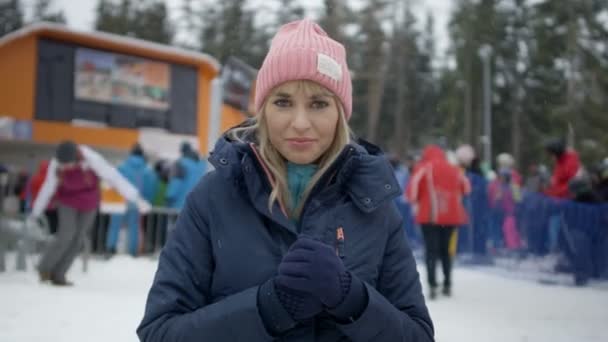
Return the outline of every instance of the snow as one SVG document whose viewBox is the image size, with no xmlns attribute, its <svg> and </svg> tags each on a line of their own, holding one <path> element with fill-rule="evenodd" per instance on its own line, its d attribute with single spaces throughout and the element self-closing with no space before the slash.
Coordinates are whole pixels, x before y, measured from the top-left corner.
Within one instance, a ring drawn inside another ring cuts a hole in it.
<svg viewBox="0 0 608 342">
<path fill-rule="evenodd" d="M 118 342 L 129 341 L 137 341 L 135 330 L 143 315 L 146 296 L 156 268 L 156 262 L 147 258 L 137 259 L 120 256 L 108 262 L 93 259 L 89 265 L 89 273 L 83 273 L 80 260 L 74 263 L 68 278 L 74 282 L 76 286 L 69 288 L 61 288 L 39 283 L 36 274 L 32 271 L 26 273 L 13 271 L 0 274 L 0 340 L 8 342 L 52 341 L 60 342 L 83 341 L 93 342 L 112 341 Z M 9 269 L 14 266 L 13 262 L 8 262 Z"/>
<path fill-rule="evenodd" d="M 427 302 L 436 327 L 436 341 L 491 341 L 495 342 L 546 341 L 556 342 L 587 341 L 608 341 L 608 332 L 605 328 L 605 323 L 608 316 L 608 292 L 602 289 L 544 285 L 526 280 L 510 279 L 484 270 L 456 269 L 454 275 L 454 295 L 451 299 L 440 298 L 436 301 Z"/>
<path fill-rule="evenodd" d="M 80 260 L 75 263 L 68 277 L 77 284 L 71 288 L 59 288 L 39 283 L 30 265 L 29 272 L 14 272 L 14 261 L 8 260 L 9 271 L 0 275 L 0 341 L 15 342 L 53 341 L 70 342 L 74 341 L 107 342 L 137 341 L 135 330 L 143 314 L 146 296 L 156 268 L 156 261 L 148 258 L 133 258 L 125 256 L 118 256 L 108 261 L 92 259 L 88 273 L 82 273 L 82 264 Z M 604 289 L 595 287 L 587 288 L 542 285 L 525 278 L 510 277 L 508 272 L 494 272 L 488 268 L 456 267 L 454 275 L 454 296 L 450 298 L 440 297 L 435 301 L 427 302 L 435 324 L 437 341 L 472 342 L 478 341 L 509 342 L 532 341 L 608 341 L 608 331 L 604 328 L 608 314 L 608 292 Z M 420 269 L 423 281 L 426 277 L 424 269 Z"/>
</svg>

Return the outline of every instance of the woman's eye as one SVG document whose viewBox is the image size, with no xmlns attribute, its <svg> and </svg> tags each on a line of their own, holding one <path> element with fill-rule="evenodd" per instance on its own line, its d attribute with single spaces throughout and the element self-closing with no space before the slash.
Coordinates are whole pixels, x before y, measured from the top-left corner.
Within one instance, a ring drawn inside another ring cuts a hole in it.
<svg viewBox="0 0 608 342">
<path fill-rule="evenodd" d="M 311 107 L 314 109 L 321 109 L 325 108 L 329 106 L 329 103 L 326 101 L 314 101 L 313 103 L 312 101 Z"/>
<path fill-rule="evenodd" d="M 285 99 L 278 99 L 273 102 L 273 104 L 279 107 L 283 107 L 281 108 L 287 107 L 291 105 L 291 102 L 289 100 Z"/>
</svg>

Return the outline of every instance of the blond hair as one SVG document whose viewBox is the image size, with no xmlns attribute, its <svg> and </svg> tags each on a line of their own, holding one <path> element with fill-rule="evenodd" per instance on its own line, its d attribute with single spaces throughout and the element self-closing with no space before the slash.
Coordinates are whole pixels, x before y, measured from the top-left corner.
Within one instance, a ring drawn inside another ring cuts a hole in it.
<svg viewBox="0 0 608 342">
<path fill-rule="evenodd" d="M 337 105 L 339 113 L 337 126 L 333 141 L 329 147 L 319 159 L 318 168 L 305 189 L 299 205 L 295 208 L 285 207 L 284 205 L 289 203 L 291 198 L 287 180 L 287 164 L 285 159 L 271 143 L 268 130 L 265 111 L 267 100 L 263 104 L 260 111 L 251 125 L 234 129 L 229 132 L 229 137 L 243 142 L 242 137 L 252 134 L 258 139 L 258 154 L 267 168 L 271 177 L 270 181 L 272 189 L 269 198 L 268 205 L 271 212 L 274 202 L 278 202 L 290 218 L 299 218 L 305 203 L 315 185 L 328 170 L 347 144 L 350 144 L 351 131 L 345 118 L 343 106 L 337 97 L 332 93 L 333 98 Z M 330 92 L 326 88 L 314 82 L 300 79 L 297 83 L 298 88 L 303 87 L 306 92 Z"/>
</svg>

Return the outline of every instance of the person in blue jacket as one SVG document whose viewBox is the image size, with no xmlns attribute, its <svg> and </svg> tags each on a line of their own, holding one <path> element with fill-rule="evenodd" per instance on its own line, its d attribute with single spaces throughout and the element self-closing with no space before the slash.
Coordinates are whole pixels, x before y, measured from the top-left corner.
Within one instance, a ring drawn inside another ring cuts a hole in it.
<svg viewBox="0 0 608 342">
<path fill-rule="evenodd" d="M 148 342 L 171 341 L 334 341 L 425 342 L 434 340 L 434 328 L 425 303 L 415 262 L 402 229 L 402 219 L 393 199 L 401 192 L 388 160 L 376 146 L 352 139 L 347 122 L 352 112 L 352 86 L 343 45 L 331 39 L 315 22 L 303 20 L 285 24 L 273 39 L 270 50 L 258 74 L 255 99 L 256 117 L 227 132 L 217 143 L 209 159 L 216 169 L 207 174 L 191 193 L 160 256 L 158 268 L 149 293 L 143 319 L 137 330 L 140 340 Z"/>
<path fill-rule="evenodd" d="M 153 200 L 157 184 L 157 178 L 154 172 L 148 165 L 142 147 L 136 143 L 127 159 L 117 168 L 119 172 L 136 188 L 146 201 L 150 202 Z M 128 234 L 129 238 L 128 249 L 129 253 L 133 256 L 137 256 L 139 249 L 141 231 L 140 226 L 140 212 L 135 204 L 129 203 L 125 213 L 115 214 L 111 214 L 106 243 L 106 250 L 109 256 L 116 254 L 116 247 L 121 227 L 125 224 L 128 226 Z"/>
<path fill-rule="evenodd" d="M 170 208 L 181 209 L 185 204 L 187 196 L 194 188 L 206 171 L 206 162 L 200 159 L 198 154 L 188 142 L 184 142 L 181 146 L 180 151 L 182 156 L 175 164 L 172 171 L 171 178 L 167 186 L 166 197 L 166 202 Z"/>
</svg>

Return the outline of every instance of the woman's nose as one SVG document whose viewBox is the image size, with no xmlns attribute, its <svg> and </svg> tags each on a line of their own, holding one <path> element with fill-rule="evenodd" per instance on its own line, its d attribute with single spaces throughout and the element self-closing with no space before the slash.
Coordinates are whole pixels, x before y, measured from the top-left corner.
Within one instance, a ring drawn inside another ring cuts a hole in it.
<svg viewBox="0 0 608 342">
<path fill-rule="evenodd" d="M 311 127 L 310 119 L 308 113 L 308 112 L 305 108 L 301 107 L 297 107 L 293 110 L 295 110 L 294 117 L 292 123 L 292 127 L 297 130 L 300 131 L 306 130 Z"/>
</svg>

